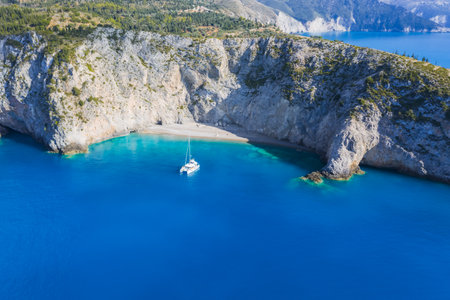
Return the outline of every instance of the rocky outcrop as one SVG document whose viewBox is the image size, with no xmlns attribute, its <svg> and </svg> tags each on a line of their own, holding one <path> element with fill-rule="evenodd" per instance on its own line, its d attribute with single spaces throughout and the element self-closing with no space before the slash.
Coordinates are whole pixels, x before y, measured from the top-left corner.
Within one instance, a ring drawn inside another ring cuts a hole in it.
<svg viewBox="0 0 450 300">
<path fill-rule="evenodd" d="M 275 10 L 258 2 L 257 0 L 214 0 L 214 3 L 219 6 L 225 14 L 230 15 L 236 17 L 242 17 L 251 20 L 256 21 L 262 24 L 274 24 L 276 19 L 277 13 Z"/>
<path fill-rule="evenodd" d="M 280 29 L 284 32 L 289 33 L 299 33 L 308 32 L 308 29 L 304 24 L 288 15 L 282 12 L 278 12 L 276 18 L 272 23 L 274 24 Z"/>
<path fill-rule="evenodd" d="M 303 23 L 288 15 L 282 12 L 278 12 L 276 20 L 274 24 L 284 32 L 289 33 L 302 33 L 306 32 L 313 33 L 320 33 L 334 31 L 350 31 L 350 26 L 346 27 L 342 24 L 342 20 L 341 18 L 326 20 L 320 17 L 314 19 Z"/>
<path fill-rule="evenodd" d="M 22 44 L 8 42 L 8 38 L 0 40 L 1 56 L 4 64 L 0 71 L 0 125 L 32 136 L 53 151 L 64 153 L 85 151 L 90 144 L 116 136 L 144 129 L 155 124 L 168 124 L 194 121 L 217 125 L 237 125 L 247 130 L 295 143 L 316 152 L 328 162 L 319 175 L 335 179 L 346 179 L 358 172 L 360 163 L 385 168 L 393 168 L 404 172 L 450 182 L 450 166 L 449 79 L 448 70 L 387 53 L 318 39 L 295 37 L 290 38 L 218 39 L 195 40 L 174 36 L 162 36 L 150 33 L 123 32 L 112 29 L 99 29 L 80 44 L 55 55 L 46 53 L 43 39 L 32 33 L 19 37 L 8 37 Z"/>
</svg>

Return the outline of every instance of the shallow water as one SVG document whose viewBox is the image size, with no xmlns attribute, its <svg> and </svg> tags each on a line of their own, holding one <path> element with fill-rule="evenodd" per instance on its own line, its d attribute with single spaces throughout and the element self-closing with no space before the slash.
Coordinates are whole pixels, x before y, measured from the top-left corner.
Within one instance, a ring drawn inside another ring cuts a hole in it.
<svg viewBox="0 0 450 300">
<path fill-rule="evenodd" d="M 430 63 L 448 68 L 450 68 L 450 57 L 449 53 L 450 45 L 450 33 L 416 33 L 394 32 L 330 32 L 318 34 L 322 37 L 331 40 L 338 40 L 361 47 L 368 47 L 393 53 L 406 54 L 410 56 L 413 54 L 420 60 L 424 57 L 428 59 Z"/>
<path fill-rule="evenodd" d="M 192 140 L 192 152 L 201 165 L 201 170 L 192 177 L 179 176 L 178 168 L 184 160 L 186 139 L 170 136 L 132 135 L 111 140 L 91 146 L 89 153 L 67 158 L 45 152 L 28 137 L 15 134 L 0 140 L 0 246 L 0 299 L 254 299 L 309 299 L 313 298 L 356 299 L 450 299 L 450 186 L 370 168 L 365 176 L 358 176 L 347 182 L 328 182 L 320 187 L 296 181 L 296 177 L 318 168 L 323 165 L 315 155 L 278 147 L 214 141 Z"/>
</svg>

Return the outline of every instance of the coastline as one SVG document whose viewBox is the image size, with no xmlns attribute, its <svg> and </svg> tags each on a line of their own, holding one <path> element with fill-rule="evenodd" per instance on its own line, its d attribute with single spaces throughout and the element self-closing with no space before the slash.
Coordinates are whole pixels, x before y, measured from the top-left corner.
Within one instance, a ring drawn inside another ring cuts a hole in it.
<svg viewBox="0 0 450 300">
<path fill-rule="evenodd" d="M 216 127 L 211 125 L 192 122 L 192 123 L 161 125 L 155 125 L 135 132 L 139 134 L 155 134 L 164 135 L 185 136 L 189 136 L 195 138 L 221 141 L 230 141 L 246 143 L 251 143 L 271 145 L 293 148 L 300 150 L 308 151 L 308 150 L 296 144 L 266 136 L 256 133 L 248 131 L 237 126 Z"/>
</svg>

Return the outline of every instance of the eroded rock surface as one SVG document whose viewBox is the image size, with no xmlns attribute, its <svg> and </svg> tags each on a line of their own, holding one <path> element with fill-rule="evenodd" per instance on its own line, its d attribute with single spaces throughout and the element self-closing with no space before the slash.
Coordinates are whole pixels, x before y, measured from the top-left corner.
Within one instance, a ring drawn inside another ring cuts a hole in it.
<svg viewBox="0 0 450 300">
<path fill-rule="evenodd" d="M 321 174 L 327 178 L 346 179 L 359 170 L 360 163 L 383 168 L 393 168 L 404 172 L 450 182 L 449 73 L 446 69 L 384 52 L 355 47 L 342 43 L 306 38 L 209 39 L 201 40 L 147 33 L 124 32 L 112 29 L 99 29 L 74 49 L 69 61 L 62 60 L 62 55 L 46 53 L 43 39 L 32 33 L 18 37 L 9 37 L 21 42 L 23 46 L 18 48 L 7 42 L 7 38 L 0 41 L 0 55 L 4 65 L 0 69 L 0 126 L 31 135 L 53 151 L 64 153 L 85 151 L 90 144 L 158 124 L 168 124 L 194 121 L 218 126 L 231 124 L 272 137 L 301 145 L 321 155 L 327 162 Z"/>
</svg>

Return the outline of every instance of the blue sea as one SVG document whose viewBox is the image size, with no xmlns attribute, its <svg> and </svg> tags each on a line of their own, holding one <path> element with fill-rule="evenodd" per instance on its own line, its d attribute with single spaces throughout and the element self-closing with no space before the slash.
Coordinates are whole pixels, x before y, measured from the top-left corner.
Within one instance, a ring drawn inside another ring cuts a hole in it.
<svg viewBox="0 0 450 300">
<path fill-rule="evenodd" d="M 420 60 L 424 57 L 431 63 L 448 68 L 450 68 L 450 33 L 415 33 L 393 32 L 326 32 L 328 33 L 312 34 L 313 35 L 319 35 L 326 39 L 333 40 L 338 40 L 361 47 L 369 47 L 393 53 L 413 55 Z"/>
<path fill-rule="evenodd" d="M 184 161 L 186 138 L 157 135 L 131 135 L 91 145 L 89 153 L 66 157 L 48 153 L 30 138 L 16 133 L 0 140 L 0 299 L 450 299 L 450 186 L 443 184 L 366 167 L 366 175 L 356 176 L 347 182 L 330 182 L 317 186 L 299 181 L 298 177 L 321 167 L 323 163 L 315 155 L 286 148 L 265 145 L 199 140 L 191 141 L 194 156 L 201 164 L 201 171 L 189 177 L 178 175 L 178 168 Z"/>
</svg>

